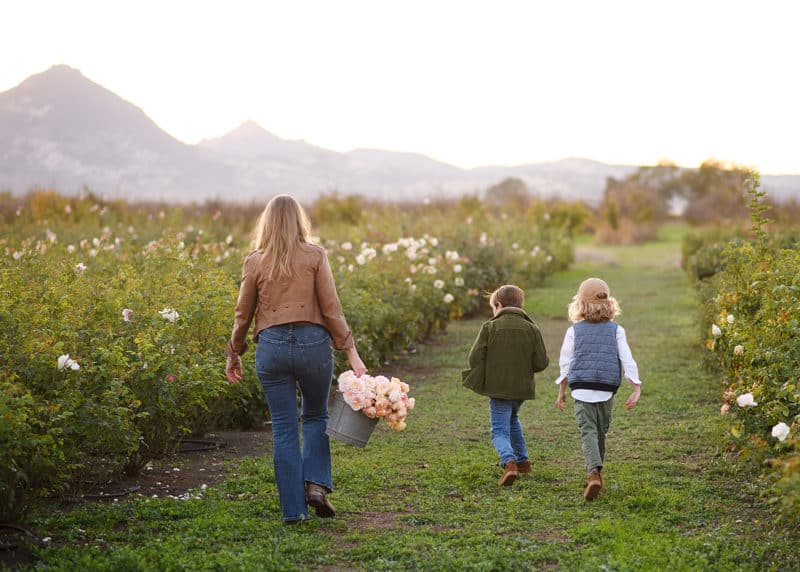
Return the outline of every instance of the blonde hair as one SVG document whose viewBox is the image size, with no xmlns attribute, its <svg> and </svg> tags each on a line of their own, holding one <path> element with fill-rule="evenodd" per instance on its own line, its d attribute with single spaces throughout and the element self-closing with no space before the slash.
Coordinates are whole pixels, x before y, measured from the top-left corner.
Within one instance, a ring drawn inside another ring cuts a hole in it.
<svg viewBox="0 0 800 572">
<path fill-rule="evenodd" d="M 582 301 L 576 293 L 568 307 L 568 312 L 569 320 L 574 323 L 584 320 L 591 322 L 600 322 L 613 320 L 616 316 L 620 315 L 622 311 L 616 299 L 609 296 L 599 303 Z"/>
<path fill-rule="evenodd" d="M 524 291 L 515 285 L 503 285 L 489 295 L 489 302 L 491 307 L 495 308 L 498 303 L 505 307 L 513 307 L 522 308 L 524 304 Z"/>
<path fill-rule="evenodd" d="M 295 250 L 300 243 L 309 243 L 310 229 L 310 222 L 304 210 L 294 197 L 284 194 L 273 197 L 267 204 L 260 216 L 255 229 L 253 245 L 255 249 L 263 252 L 263 258 L 266 262 L 265 267 L 267 281 L 281 281 L 291 279 L 294 275 L 292 263 Z"/>
</svg>

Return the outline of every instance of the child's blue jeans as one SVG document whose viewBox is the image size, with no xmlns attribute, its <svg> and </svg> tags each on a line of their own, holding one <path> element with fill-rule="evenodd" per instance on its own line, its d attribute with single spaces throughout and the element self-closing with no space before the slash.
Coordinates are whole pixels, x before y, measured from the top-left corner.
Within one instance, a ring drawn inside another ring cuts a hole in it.
<svg viewBox="0 0 800 572">
<path fill-rule="evenodd" d="M 492 442 L 500 457 L 500 464 L 504 467 L 507 462 L 514 460 L 518 463 L 529 460 L 528 453 L 520 422 L 518 418 L 518 412 L 523 402 L 519 400 L 510 400 L 490 398 L 490 411 L 492 435 Z"/>
</svg>

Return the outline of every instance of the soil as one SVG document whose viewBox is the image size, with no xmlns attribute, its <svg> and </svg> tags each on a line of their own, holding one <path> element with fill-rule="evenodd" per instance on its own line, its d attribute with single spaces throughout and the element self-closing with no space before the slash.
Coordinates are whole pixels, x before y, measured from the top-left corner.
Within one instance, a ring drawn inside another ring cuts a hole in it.
<svg viewBox="0 0 800 572">
<path fill-rule="evenodd" d="M 136 476 L 121 476 L 108 482 L 85 484 L 81 494 L 54 500 L 62 511 L 83 503 L 102 502 L 116 502 L 132 495 L 167 497 L 177 497 L 191 490 L 219 483 L 225 479 L 228 472 L 235 471 L 238 463 L 232 462 L 248 456 L 260 456 L 272 453 L 272 440 L 268 423 L 262 431 L 218 431 L 207 435 L 201 439 L 185 439 L 179 452 L 172 456 L 151 462 Z M 39 538 L 32 532 L 14 525 L 0 525 L 0 569 L 14 569 L 35 563 L 35 558 L 30 548 L 30 543 L 40 543 L 49 540 Z"/>
<path fill-rule="evenodd" d="M 162 497 L 179 496 L 192 489 L 198 488 L 205 484 L 210 486 L 225 480 L 228 471 L 235 470 L 235 464 L 230 462 L 244 457 L 265 455 L 271 452 L 272 444 L 271 434 L 268 424 L 263 431 L 218 431 L 197 439 L 187 438 L 183 442 L 179 452 L 169 457 L 152 461 L 138 475 L 130 477 L 123 476 L 107 482 L 94 484 L 84 490 L 81 496 L 66 501 L 73 502 L 112 501 L 133 494 Z"/>
<path fill-rule="evenodd" d="M 32 564 L 35 560 L 32 552 L 27 545 L 32 537 L 32 533 L 28 533 L 25 529 L 14 525 L 0 524 L 0 568 L 7 568 L 14 569 L 20 566 Z"/>
</svg>

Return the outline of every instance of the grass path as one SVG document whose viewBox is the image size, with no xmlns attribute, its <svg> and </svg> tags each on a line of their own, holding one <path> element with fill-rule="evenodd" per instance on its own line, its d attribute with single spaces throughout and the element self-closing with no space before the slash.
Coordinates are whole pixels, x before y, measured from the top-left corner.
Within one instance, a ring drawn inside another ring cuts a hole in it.
<svg viewBox="0 0 800 572">
<path fill-rule="evenodd" d="M 524 570 L 727 570 L 800 569 L 797 538 L 775 526 L 746 478 L 729 471 L 718 416 L 718 383 L 700 367 L 702 355 L 695 329 L 696 304 L 689 283 L 675 266 L 679 244 L 671 242 L 643 247 L 600 249 L 583 246 L 575 268 L 550 278 L 542 287 L 528 292 L 527 308 L 542 327 L 552 366 L 537 376 L 537 400 L 525 403 L 521 415 L 534 469 L 509 489 L 496 487 L 500 471 L 489 437 L 488 401 L 462 388 L 457 380 L 481 320 L 453 323 L 448 334 L 423 347 L 411 360 L 393 365 L 391 372 L 409 382 L 418 404 L 404 433 L 396 434 L 379 425 L 366 450 L 334 443 L 335 520 L 313 520 L 299 528 L 281 526 L 270 457 L 245 459 L 224 484 L 206 490 L 200 499 L 186 501 L 158 500 L 89 507 L 66 514 L 39 514 L 37 525 L 58 534 L 53 547 L 40 551 L 41 569 L 174 570 L 360 569 L 379 570 Z M 607 486 L 599 500 L 587 505 L 582 498 L 584 471 L 577 428 L 571 411 L 559 412 L 555 407 L 558 352 L 567 323 L 565 307 L 580 280 L 595 274 L 607 280 L 624 311 L 619 321 L 625 328 L 644 383 L 641 401 L 632 413 L 622 407 L 630 388 L 624 387 L 616 401 L 604 473 Z"/>
</svg>

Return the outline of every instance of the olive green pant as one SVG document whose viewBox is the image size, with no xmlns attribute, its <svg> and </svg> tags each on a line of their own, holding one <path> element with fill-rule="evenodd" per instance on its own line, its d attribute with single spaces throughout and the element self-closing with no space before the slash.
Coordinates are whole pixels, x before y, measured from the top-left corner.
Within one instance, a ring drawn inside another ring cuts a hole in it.
<svg viewBox="0 0 800 572">
<path fill-rule="evenodd" d="M 574 400 L 574 410 L 577 422 L 581 433 L 582 449 L 586 462 L 587 472 L 603 466 L 605 453 L 605 438 L 610 426 L 612 415 L 613 397 L 606 402 L 590 403 Z"/>
</svg>

